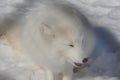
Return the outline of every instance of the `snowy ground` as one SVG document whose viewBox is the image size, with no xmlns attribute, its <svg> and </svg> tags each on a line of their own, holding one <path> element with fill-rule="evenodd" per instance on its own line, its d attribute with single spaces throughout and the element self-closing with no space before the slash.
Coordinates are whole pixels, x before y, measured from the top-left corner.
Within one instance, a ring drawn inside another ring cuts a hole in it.
<svg viewBox="0 0 120 80">
<path fill-rule="evenodd" d="M 97 40 L 96 48 L 93 53 L 92 57 L 92 61 L 90 66 L 86 68 L 85 68 L 78 73 L 74 75 L 76 79 L 77 80 L 120 80 L 120 37 L 120 0 L 70 0 L 68 1 L 72 1 L 72 3 L 76 4 L 85 15 L 90 20 L 92 24 L 94 24 Z M 44 72 L 41 70 L 25 56 L 23 55 L 15 55 L 11 47 L 10 47 L 6 44 L 7 42 L 8 41 L 0 40 L 0 80 L 44 80 Z M 7 15 L 7 17 L 9 17 L 8 14 L 11 14 L 16 9 L 11 6 L 20 4 L 24 1 L 22 0 L 0 0 L 0 24 L 3 22 Z M 19 54 L 20 53 L 16 51 L 16 53 L 17 53 Z"/>
</svg>

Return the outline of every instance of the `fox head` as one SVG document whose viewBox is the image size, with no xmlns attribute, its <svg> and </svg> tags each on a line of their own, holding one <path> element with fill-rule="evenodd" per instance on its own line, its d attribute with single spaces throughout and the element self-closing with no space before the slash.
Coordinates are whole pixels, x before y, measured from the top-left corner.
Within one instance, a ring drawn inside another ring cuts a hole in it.
<svg viewBox="0 0 120 80">
<path fill-rule="evenodd" d="M 89 56 L 90 58 L 91 51 L 93 47 L 94 43 L 94 39 L 92 31 L 91 33 L 88 27 L 88 29 L 83 25 L 81 21 L 78 22 L 76 19 L 70 18 L 67 16 L 62 15 L 57 16 L 53 15 L 56 17 L 53 18 L 52 16 L 51 21 L 49 20 L 44 21 L 46 22 L 41 23 L 40 32 L 40 33 L 42 37 L 44 42 L 49 49 L 49 51 L 53 54 L 58 54 L 56 55 L 61 56 L 62 59 L 64 59 L 69 62 L 75 66 L 79 66 L 83 64 L 88 61 Z M 50 18 L 49 16 L 48 20 Z"/>
<path fill-rule="evenodd" d="M 38 12 L 40 11 L 36 12 L 36 16 L 34 13 L 34 17 L 31 17 L 31 21 L 32 20 L 29 24 L 28 29 L 29 29 L 28 34 L 31 35 L 33 41 L 36 46 L 37 44 L 36 49 L 37 47 L 40 52 L 44 53 L 44 55 L 49 54 L 51 58 L 55 55 L 57 58 L 57 56 L 61 58 L 61 60 L 69 62 L 75 66 L 79 66 L 81 64 L 85 63 L 88 59 L 94 46 L 95 41 L 94 40 L 94 35 L 92 29 L 91 27 L 90 29 L 90 25 L 85 26 L 87 25 L 86 24 L 84 25 L 80 18 L 75 14 L 70 15 L 72 14 L 66 15 L 68 14 L 63 12 L 65 11 L 60 11 L 53 9 L 52 10 L 48 8 L 47 9 L 46 11 L 42 11 L 39 15 Z M 47 14 L 45 13 L 50 12 Z M 69 13 L 71 13 L 70 10 Z M 44 14 L 41 14 L 42 13 Z M 37 16 L 38 15 L 40 16 Z"/>
</svg>

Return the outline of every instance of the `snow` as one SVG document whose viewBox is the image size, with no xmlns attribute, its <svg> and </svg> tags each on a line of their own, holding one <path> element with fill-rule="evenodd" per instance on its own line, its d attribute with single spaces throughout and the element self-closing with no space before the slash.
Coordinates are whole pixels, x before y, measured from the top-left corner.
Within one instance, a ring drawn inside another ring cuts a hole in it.
<svg viewBox="0 0 120 80">
<path fill-rule="evenodd" d="M 114 11 L 113 9 L 109 15 L 110 18 L 114 19 L 118 19 L 119 21 L 120 17 L 120 10 L 118 9 L 114 9 Z"/>
<path fill-rule="evenodd" d="M 85 68 L 80 70 L 79 72 L 74 75 L 75 80 L 120 80 L 120 36 L 120 0 L 68 0 L 77 5 L 81 11 L 90 21 L 93 25 L 95 29 L 95 31 L 97 38 L 96 47 L 93 53 L 93 55 L 91 55 L 92 60 L 91 61 L 91 65 Z M 13 50 L 8 44 L 7 46 L 7 41 L 1 40 L 0 41 L 0 80 L 45 80 L 44 71 L 41 69 L 35 64 L 26 56 L 22 55 L 17 51 Z M 21 4 L 25 1 L 23 0 L 0 0 L 0 24 L 4 19 L 4 18 L 16 10 L 14 7 L 11 6 L 18 4 Z"/>
</svg>

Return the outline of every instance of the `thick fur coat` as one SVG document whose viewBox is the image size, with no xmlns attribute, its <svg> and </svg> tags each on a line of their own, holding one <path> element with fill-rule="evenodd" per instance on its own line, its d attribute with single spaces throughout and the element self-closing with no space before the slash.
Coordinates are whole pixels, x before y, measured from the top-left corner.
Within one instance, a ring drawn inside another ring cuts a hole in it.
<svg viewBox="0 0 120 80">
<path fill-rule="evenodd" d="M 5 33 L 1 35 L 4 35 L 10 44 L 13 48 L 19 51 L 21 51 L 22 54 L 26 54 L 37 64 L 46 71 L 46 79 L 49 80 L 54 80 L 54 76 L 58 74 L 62 74 L 63 78 L 63 80 L 72 80 L 73 68 L 75 65 L 76 67 L 75 63 L 79 63 L 83 64 L 83 59 L 85 58 L 89 58 L 94 47 L 95 41 L 94 33 L 92 29 L 93 29 L 86 18 L 84 17 L 74 5 L 66 3 L 63 4 L 63 2 L 56 2 L 52 3 L 50 2 L 48 3 L 45 2 L 41 3 L 37 3 L 32 6 L 33 7 L 27 8 L 27 12 L 24 15 L 25 18 L 24 19 L 21 23 L 14 24 L 12 28 L 7 29 Z"/>
</svg>

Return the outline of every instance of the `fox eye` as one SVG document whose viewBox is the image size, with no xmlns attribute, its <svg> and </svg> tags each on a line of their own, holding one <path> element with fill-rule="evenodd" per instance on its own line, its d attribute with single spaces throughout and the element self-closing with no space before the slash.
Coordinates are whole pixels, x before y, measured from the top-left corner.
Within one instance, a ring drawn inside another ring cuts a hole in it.
<svg viewBox="0 0 120 80">
<path fill-rule="evenodd" d="M 73 47 L 75 46 L 71 44 L 68 46 Z"/>
</svg>

